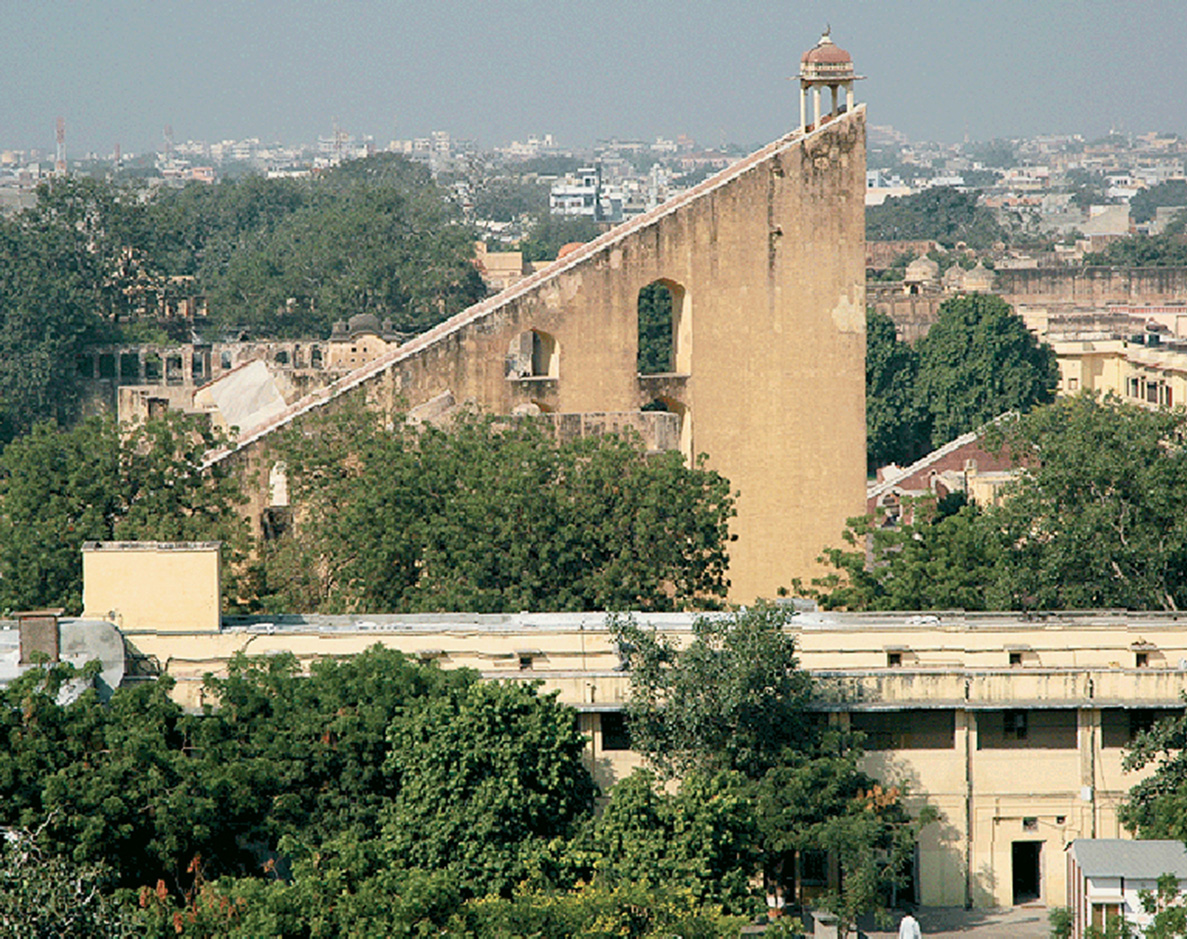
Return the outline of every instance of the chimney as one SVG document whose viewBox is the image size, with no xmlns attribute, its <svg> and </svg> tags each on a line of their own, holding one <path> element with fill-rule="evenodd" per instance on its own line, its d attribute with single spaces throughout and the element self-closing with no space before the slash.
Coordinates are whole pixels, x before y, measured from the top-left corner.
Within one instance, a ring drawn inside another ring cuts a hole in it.
<svg viewBox="0 0 1187 939">
<path fill-rule="evenodd" d="M 38 653 L 47 657 L 50 663 L 60 662 L 59 625 L 59 617 L 64 612 L 63 608 L 41 610 L 20 612 L 13 614 L 18 622 L 19 630 L 20 652 L 19 663 L 22 665 L 33 664 L 33 656 Z"/>
</svg>

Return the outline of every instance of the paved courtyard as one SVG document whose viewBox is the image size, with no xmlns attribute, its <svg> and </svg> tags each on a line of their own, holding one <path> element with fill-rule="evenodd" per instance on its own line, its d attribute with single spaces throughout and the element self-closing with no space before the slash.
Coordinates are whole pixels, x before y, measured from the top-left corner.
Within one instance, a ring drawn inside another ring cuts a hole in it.
<svg viewBox="0 0 1187 939">
<path fill-rule="evenodd" d="M 921 908 L 915 913 L 925 937 L 954 937 L 984 939 L 1047 939 L 1049 932 L 1046 906 L 1033 905 L 1000 910 L 967 910 L 947 908 Z M 871 927 L 862 931 L 869 939 L 897 939 L 897 915 L 893 929 L 881 930 Z"/>
</svg>

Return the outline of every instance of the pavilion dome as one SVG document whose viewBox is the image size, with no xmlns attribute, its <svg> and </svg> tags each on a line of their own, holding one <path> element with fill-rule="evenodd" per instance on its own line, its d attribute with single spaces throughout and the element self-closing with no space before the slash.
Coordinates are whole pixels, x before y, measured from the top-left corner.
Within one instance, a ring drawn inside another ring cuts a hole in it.
<svg viewBox="0 0 1187 939">
<path fill-rule="evenodd" d="M 832 66 L 847 65 L 852 69 L 852 58 L 848 52 L 835 44 L 831 39 L 830 33 L 826 31 L 821 37 L 816 46 L 804 53 L 801 59 L 801 65 L 823 65 Z"/>
</svg>

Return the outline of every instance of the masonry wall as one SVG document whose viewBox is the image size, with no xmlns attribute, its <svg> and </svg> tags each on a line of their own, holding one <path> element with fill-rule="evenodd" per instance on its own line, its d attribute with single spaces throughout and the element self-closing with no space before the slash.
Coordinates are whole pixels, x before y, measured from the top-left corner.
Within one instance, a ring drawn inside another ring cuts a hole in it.
<svg viewBox="0 0 1187 939">
<path fill-rule="evenodd" d="M 626 412 L 661 397 L 681 419 L 680 446 L 690 457 L 703 452 L 740 494 L 730 564 L 731 598 L 745 603 L 813 574 L 822 548 L 838 543 L 847 518 L 864 512 L 865 471 L 864 372 L 865 334 L 864 227 L 865 111 L 860 108 L 807 135 L 790 134 L 693 191 L 691 195 L 628 223 L 420 338 L 340 386 L 336 396 L 364 394 L 375 407 L 401 411 L 446 393 L 497 414 L 532 404 L 546 412 Z M 642 377 L 637 372 L 637 299 L 640 288 L 662 278 L 677 296 L 676 372 Z M 555 345 L 555 361 L 545 374 L 523 377 L 516 364 L 528 329 Z M 253 438 L 248 449 L 267 447 L 267 432 Z M 266 456 L 239 456 L 260 464 Z"/>
</svg>

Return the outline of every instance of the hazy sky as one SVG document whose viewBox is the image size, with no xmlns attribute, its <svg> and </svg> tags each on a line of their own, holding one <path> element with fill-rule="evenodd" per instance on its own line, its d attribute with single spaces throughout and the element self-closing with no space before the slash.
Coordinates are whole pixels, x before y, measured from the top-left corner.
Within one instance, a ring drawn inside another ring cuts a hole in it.
<svg viewBox="0 0 1187 939">
<path fill-rule="evenodd" d="M 1061 0 L 806 2 L 663 0 L 487 0 L 177 2 L 173 0 L 0 0 L 0 147 L 53 149 L 55 118 L 66 117 L 68 152 L 110 151 L 118 140 L 126 153 L 160 146 L 163 126 L 172 125 L 176 141 L 251 137 L 295 143 L 330 133 L 334 117 L 349 134 L 373 134 L 379 143 L 442 129 L 488 146 L 551 131 L 564 144 L 583 145 L 608 136 L 652 138 L 687 133 L 708 144 L 722 139 L 751 145 L 775 138 L 799 120 L 794 76 L 801 53 L 814 44 L 826 22 L 867 80 L 858 84 L 858 99 L 868 103 L 871 123 L 893 125 L 915 139 L 976 139 L 1047 132 L 1187 131 L 1187 5 L 1181 1 L 1075 2 Z"/>
</svg>

